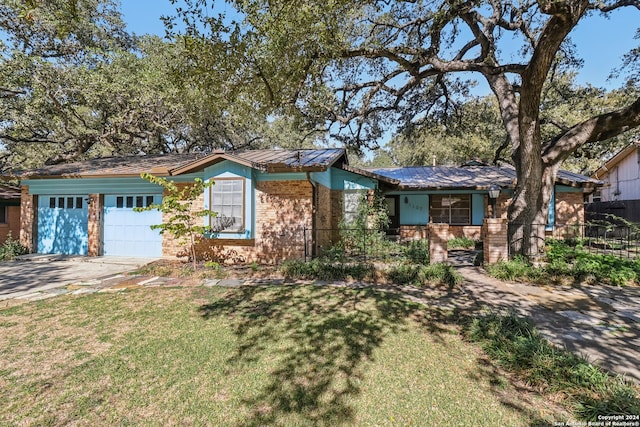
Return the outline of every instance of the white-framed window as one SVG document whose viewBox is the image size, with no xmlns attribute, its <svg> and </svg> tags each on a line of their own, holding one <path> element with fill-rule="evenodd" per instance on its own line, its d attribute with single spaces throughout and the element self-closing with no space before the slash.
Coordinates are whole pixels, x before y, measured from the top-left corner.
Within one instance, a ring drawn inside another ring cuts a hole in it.
<svg viewBox="0 0 640 427">
<path fill-rule="evenodd" d="M 84 206 L 84 202 L 83 197 L 68 197 L 59 196 L 55 197 L 49 197 L 49 208 L 56 209 L 82 209 Z"/>
<path fill-rule="evenodd" d="M 210 224 L 215 232 L 237 233 L 244 232 L 245 228 L 245 178 L 215 178 L 215 184 L 210 187 L 210 195 L 211 205 L 210 210 L 218 214 L 210 219 Z"/>
<path fill-rule="evenodd" d="M 430 195 L 430 220 L 434 223 L 446 223 L 452 225 L 467 225 L 471 224 L 471 194 L 446 194 L 444 195 Z"/>
<path fill-rule="evenodd" d="M 358 215 L 361 203 L 366 190 L 343 190 L 343 219 L 344 223 L 348 224 L 353 223 L 356 219 Z"/>
</svg>

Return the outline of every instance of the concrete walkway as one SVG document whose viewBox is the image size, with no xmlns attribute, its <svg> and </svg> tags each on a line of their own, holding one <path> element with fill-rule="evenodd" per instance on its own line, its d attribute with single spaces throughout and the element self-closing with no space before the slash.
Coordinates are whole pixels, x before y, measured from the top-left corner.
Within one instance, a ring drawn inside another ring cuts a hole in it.
<svg viewBox="0 0 640 427">
<path fill-rule="evenodd" d="M 504 282 L 490 277 L 482 268 L 466 265 L 456 266 L 465 280 L 462 290 L 465 296 L 482 306 L 504 312 L 511 312 L 530 318 L 541 333 L 553 343 L 581 355 L 587 360 L 612 372 L 621 374 L 640 382 L 640 287 L 615 287 L 604 285 L 583 286 L 579 287 L 561 286 L 546 287 L 537 285 Z"/>
<path fill-rule="evenodd" d="M 0 301 L 13 298 L 20 298 L 33 300 L 42 299 L 66 293 L 66 286 L 73 285 L 84 287 L 102 284 L 107 285 L 110 279 L 123 279 L 121 273 L 131 271 L 158 258 L 104 257 L 94 257 L 32 254 L 20 257 L 15 261 L 0 262 Z"/>
</svg>

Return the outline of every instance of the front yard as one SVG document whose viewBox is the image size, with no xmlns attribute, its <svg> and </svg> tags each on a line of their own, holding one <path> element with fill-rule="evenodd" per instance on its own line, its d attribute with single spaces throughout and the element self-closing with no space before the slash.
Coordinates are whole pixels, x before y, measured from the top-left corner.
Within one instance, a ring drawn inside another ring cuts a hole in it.
<svg viewBox="0 0 640 427">
<path fill-rule="evenodd" d="M 457 327 L 447 312 L 406 301 L 392 294 L 369 289 L 354 289 L 307 285 L 228 288 L 214 287 L 162 287 L 78 296 L 67 296 L 0 309 L 0 424 L 5 425 L 268 425 L 532 425 L 568 418 L 529 389 L 513 386 L 483 355 L 478 346 L 462 340 Z"/>
</svg>

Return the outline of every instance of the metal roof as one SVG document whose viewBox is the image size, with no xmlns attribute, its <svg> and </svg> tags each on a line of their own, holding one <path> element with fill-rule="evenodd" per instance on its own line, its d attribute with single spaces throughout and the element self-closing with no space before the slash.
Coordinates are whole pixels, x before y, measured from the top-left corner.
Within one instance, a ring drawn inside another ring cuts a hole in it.
<svg viewBox="0 0 640 427">
<path fill-rule="evenodd" d="M 6 185 L 0 185 L 0 199 L 3 200 L 13 200 L 20 199 L 21 197 L 21 192 L 20 188 L 12 186 Z"/>
<path fill-rule="evenodd" d="M 438 166 L 419 166 L 415 167 L 383 168 L 371 169 L 376 174 L 399 180 L 399 187 L 409 189 L 451 189 L 472 189 L 483 190 L 488 189 L 490 185 L 496 184 L 504 188 L 515 188 L 516 172 L 514 168 L 509 166 L 464 166 L 460 167 Z M 586 176 L 565 171 L 559 171 L 557 179 L 558 183 L 575 186 L 595 185 L 602 184 L 601 182 Z"/>
<path fill-rule="evenodd" d="M 161 175 L 174 175 L 199 170 L 209 165 L 225 160 L 237 161 L 257 169 L 275 172 L 285 172 L 289 170 L 324 170 L 346 154 L 344 149 L 323 149 L 279 150 L 251 150 L 232 152 L 217 151 L 212 153 L 199 153 L 169 154 L 117 157 L 106 157 L 71 163 L 46 166 L 17 173 L 16 175 L 23 178 L 32 177 L 88 177 L 111 176 L 137 176 L 143 172 L 149 172 Z"/>
</svg>

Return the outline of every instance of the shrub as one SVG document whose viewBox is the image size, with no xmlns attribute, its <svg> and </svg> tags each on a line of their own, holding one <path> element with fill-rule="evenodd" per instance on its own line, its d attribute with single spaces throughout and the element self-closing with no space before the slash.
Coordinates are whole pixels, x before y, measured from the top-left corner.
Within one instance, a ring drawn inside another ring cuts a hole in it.
<svg viewBox="0 0 640 427">
<path fill-rule="evenodd" d="M 347 279 L 361 280 L 375 275 L 375 267 L 371 264 L 359 262 L 353 263 L 338 263 L 323 259 L 315 259 L 308 262 L 300 260 L 289 260 L 282 263 L 280 270 L 287 279 L 302 279 L 311 280 L 315 279 L 324 280 L 349 280 Z"/>
<path fill-rule="evenodd" d="M 539 271 L 530 264 L 524 257 L 517 256 L 512 260 L 499 262 L 486 267 L 488 273 L 492 276 L 501 280 L 512 280 L 533 279 L 539 277 Z"/>
<path fill-rule="evenodd" d="M 601 369 L 590 364 L 583 359 L 565 350 L 556 348 L 543 338 L 530 322 L 513 315 L 501 315 L 491 314 L 480 318 L 473 319 L 465 328 L 465 334 L 472 340 L 478 342 L 491 358 L 507 369 L 517 374 L 530 384 L 552 392 L 562 391 L 567 394 L 577 413 L 583 420 L 592 421 L 598 420 L 598 415 L 619 414 L 638 414 L 640 410 L 640 402 L 632 385 L 628 384 L 620 377 L 613 377 Z"/>
<path fill-rule="evenodd" d="M 388 280 L 396 284 L 405 285 L 424 286 L 431 283 L 437 283 L 446 285 L 452 287 L 462 282 L 463 278 L 452 266 L 444 263 L 435 263 L 437 264 L 423 265 L 401 264 L 393 267 L 387 271 L 386 276 Z"/>
<path fill-rule="evenodd" d="M 456 237 L 448 240 L 447 245 L 448 249 L 459 249 L 474 248 L 476 244 L 476 241 L 470 238 L 466 237 Z"/>
<path fill-rule="evenodd" d="M 429 264 L 429 244 L 428 240 L 415 240 L 409 242 L 403 247 L 402 251 L 405 258 L 410 262 L 418 264 Z"/>
<path fill-rule="evenodd" d="M 14 260 L 17 256 L 25 254 L 29 251 L 27 248 L 21 244 L 19 240 L 12 238 L 11 232 L 9 232 L 5 241 L 0 247 L 0 261 L 5 260 Z"/>
</svg>

